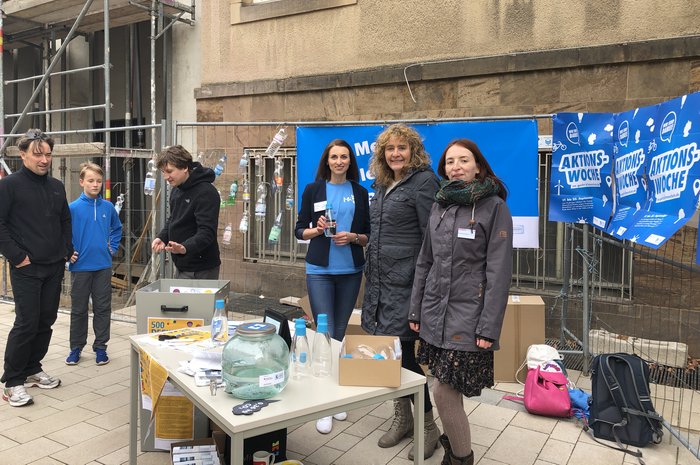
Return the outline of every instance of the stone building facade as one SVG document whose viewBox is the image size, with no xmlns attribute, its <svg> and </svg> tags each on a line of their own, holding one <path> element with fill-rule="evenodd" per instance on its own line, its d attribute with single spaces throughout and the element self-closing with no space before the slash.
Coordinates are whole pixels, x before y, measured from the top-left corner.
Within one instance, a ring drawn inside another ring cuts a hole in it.
<svg viewBox="0 0 700 465">
<path fill-rule="evenodd" d="M 279 0 L 261 3 L 231 0 L 208 0 L 209 7 L 202 12 L 201 53 L 202 86 L 195 90 L 198 121 L 338 121 L 538 115 L 539 134 L 551 134 L 551 121 L 545 115 L 563 111 L 616 112 L 649 105 L 700 90 L 700 3 L 690 0 L 670 0 L 661 4 L 652 0 L 612 0 L 565 2 L 553 0 L 460 1 L 388 0 Z M 303 268 L 243 261 L 241 238 L 235 238 L 229 250 L 231 262 L 224 266 L 225 277 L 237 291 L 263 293 L 270 296 L 301 295 L 305 286 Z M 227 130 L 212 129 L 213 137 L 239 157 L 245 147 L 265 147 L 274 133 L 274 128 L 259 127 Z M 695 222 L 682 237 L 692 249 Z M 697 297 L 685 307 L 699 312 Z M 234 225 L 243 210 L 237 209 Z M 239 163 L 235 156 L 228 163 Z"/>
</svg>

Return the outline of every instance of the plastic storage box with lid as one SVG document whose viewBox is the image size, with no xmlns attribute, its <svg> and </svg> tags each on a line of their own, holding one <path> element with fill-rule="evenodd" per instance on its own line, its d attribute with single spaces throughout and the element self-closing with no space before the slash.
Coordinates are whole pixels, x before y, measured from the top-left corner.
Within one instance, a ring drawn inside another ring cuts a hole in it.
<svg viewBox="0 0 700 465">
<path fill-rule="evenodd" d="M 230 284 L 228 280 L 166 279 L 161 279 L 139 289 L 136 293 L 137 330 L 139 334 L 149 332 L 148 323 L 148 318 L 195 319 L 204 319 L 204 325 L 210 325 L 216 299 L 226 299 L 229 295 Z"/>
<path fill-rule="evenodd" d="M 177 319 L 204 319 L 204 325 L 210 325 L 216 299 L 227 299 L 229 292 L 229 280 L 222 280 L 161 279 L 139 289 L 136 294 L 137 334 L 149 333 L 148 318 Z M 153 434 L 156 428 L 149 428 L 150 411 L 141 409 L 140 414 L 140 420 L 141 450 L 146 451 L 162 450 L 155 447 Z M 208 418 L 195 408 L 194 425 L 194 434 L 196 439 L 208 437 Z"/>
</svg>

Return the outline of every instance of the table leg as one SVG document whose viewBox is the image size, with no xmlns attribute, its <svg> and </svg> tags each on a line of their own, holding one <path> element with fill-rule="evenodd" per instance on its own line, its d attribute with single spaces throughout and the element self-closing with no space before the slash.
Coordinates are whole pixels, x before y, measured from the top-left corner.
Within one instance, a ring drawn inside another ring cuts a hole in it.
<svg viewBox="0 0 700 465">
<path fill-rule="evenodd" d="M 414 465 L 423 465 L 424 449 L 424 419 L 425 415 L 424 408 L 425 404 L 424 393 L 424 387 L 420 386 L 419 390 L 414 396 Z"/>
<path fill-rule="evenodd" d="M 233 434 L 231 438 L 231 448 L 230 452 L 231 458 L 231 465 L 243 465 L 244 461 L 244 440 L 240 434 Z"/>
<path fill-rule="evenodd" d="M 139 354 L 132 346 L 130 357 L 130 414 L 129 437 L 129 465 L 137 465 L 137 443 L 138 439 L 137 435 L 138 417 L 138 396 L 140 384 L 139 373 Z"/>
</svg>

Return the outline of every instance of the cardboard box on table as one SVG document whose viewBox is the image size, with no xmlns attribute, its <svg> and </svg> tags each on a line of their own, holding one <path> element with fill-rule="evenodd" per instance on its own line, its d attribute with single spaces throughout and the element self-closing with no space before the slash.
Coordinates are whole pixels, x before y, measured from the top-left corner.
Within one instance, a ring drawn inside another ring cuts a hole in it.
<svg viewBox="0 0 700 465">
<path fill-rule="evenodd" d="M 361 343 L 376 349 L 383 345 L 389 346 L 396 351 L 400 350 L 399 338 L 392 336 L 346 335 L 343 341 L 340 353 L 338 375 L 338 381 L 339 385 L 362 386 L 376 386 L 397 387 L 401 385 L 401 358 L 380 360 L 374 359 L 345 358 L 344 354 L 350 354 Z"/>
<path fill-rule="evenodd" d="M 532 344 L 545 344 L 545 311 L 544 302 L 540 296 L 533 295 L 509 296 L 499 343 L 501 348 L 494 355 L 494 381 L 499 382 L 516 382 L 515 374 L 526 357 L 528 348 Z"/>
</svg>

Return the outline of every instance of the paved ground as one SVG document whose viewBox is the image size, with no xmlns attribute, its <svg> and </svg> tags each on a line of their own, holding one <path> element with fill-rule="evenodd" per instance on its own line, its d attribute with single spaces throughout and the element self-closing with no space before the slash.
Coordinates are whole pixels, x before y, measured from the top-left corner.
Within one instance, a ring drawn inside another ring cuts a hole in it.
<svg viewBox="0 0 700 465">
<path fill-rule="evenodd" d="M 68 352 L 68 334 L 69 316 L 61 313 L 57 321 L 50 350 L 44 362 L 44 369 L 51 374 L 60 376 L 63 382 L 59 388 L 52 390 L 29 389 L 35 400 L 34 405 L 14 409 L 6 403 L 0 403 L 0 465 L 42 464 L 97 465 L 125 465 L 128 459 L 129 385 L 129 346 L 127 337 L 136 333 L 134 324 L 114 321 L 109 352 L 112 363 L 99 367 L 94 364 L 94 356 L 88 349 L 78 366 L 65 366 L 64 360 Z M 520 406 L 501 399 L 503 391 L 489 390 L 480 398 L 465 400 L 464 406 L 470 417 L 476 462 L 481 465 L 546 465 L 550 464 L 597 465 L 637 463 L 635 459 L 594 443 L 573 421 L 544 418 L 530 415 Z M 334 423 L 332 434 L 324 435 L 317 433 L 313 422 L 290 429 L 288 436 L 288 457 L 302 461 L 306 465 L 409 465 L 407 454 L 411 446 L 408 438 L 394 448 L 381 449 L 376 446 L 377 438 L 389 427 L 392 408 L 390 402 L 349 412 L 347 421 Z M 647 465 L 699 465 L 698 461 L 666 433 L 664 444 L 645 448 L 644 453 Z M 4 345 L 14 319 L 13 305 L 0 304 L 0 348 Z M 170 456 L 165 453 L 151 452 L 139 454 L 138 465 L 166 465 Z M 435 465 L 440 463 L 443 450 L 439 450 L 426 464 Z M 588 380 L 582 377 L 576 382 L 585 389 Z M 512 390 L 514 385 L 498 385 L 499 389 Z"/>
</svg>

